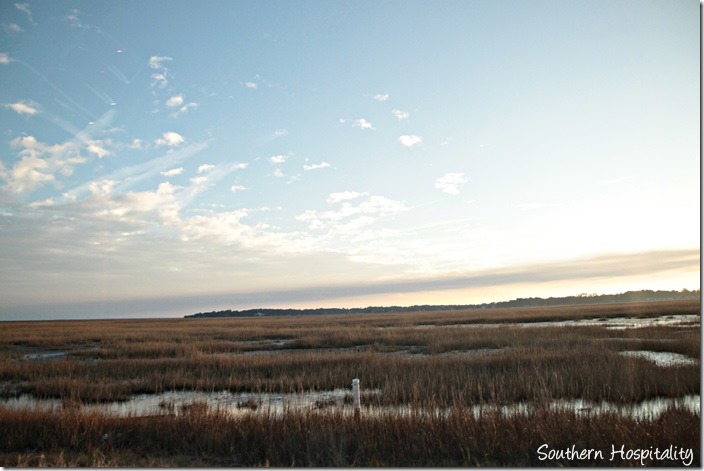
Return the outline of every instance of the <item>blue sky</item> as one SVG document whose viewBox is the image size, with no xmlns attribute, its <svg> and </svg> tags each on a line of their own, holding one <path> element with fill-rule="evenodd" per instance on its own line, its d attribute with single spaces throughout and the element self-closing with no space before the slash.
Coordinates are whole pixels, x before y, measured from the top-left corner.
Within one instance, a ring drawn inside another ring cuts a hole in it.
<svg viewBox="0 0 704 471">
<path fill-rule="evenodd" d="M 649 289 L 693 289 L 699 287 L 700 213 L 700 3 L 693 1 L 237 1 L 58 1 L 0 2 L 0 319 L 180 315 L 213 309 L 474 303 L 523 297 Z"/>
</svg>

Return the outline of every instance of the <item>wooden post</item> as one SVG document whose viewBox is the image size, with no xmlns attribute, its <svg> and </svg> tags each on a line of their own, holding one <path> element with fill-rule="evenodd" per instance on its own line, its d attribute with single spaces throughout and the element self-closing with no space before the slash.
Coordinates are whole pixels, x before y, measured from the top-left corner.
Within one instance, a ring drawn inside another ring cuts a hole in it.
<svg viewBox="0 0 704 471">
<path fill-rule="evenodd" d="M 354 411 L 355 417 L 359 417 L 360 413 L 360 396 L 359 379 L 356 378 L 352 380 L 353 397 L 353 401 Z"/>
</svg>

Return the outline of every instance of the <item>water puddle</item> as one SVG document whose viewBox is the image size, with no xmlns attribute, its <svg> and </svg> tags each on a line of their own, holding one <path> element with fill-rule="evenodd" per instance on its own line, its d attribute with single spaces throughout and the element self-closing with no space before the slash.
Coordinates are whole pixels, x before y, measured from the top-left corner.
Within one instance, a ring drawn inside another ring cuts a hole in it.
<svg viewBox="0 0 704 471">
<path fill-rule="evenodd" d="M 653 362 L 658 366 L 665 367 L 688 365 L 694 365 L 698 364 L 698 361 L 685 355 L 672 352 L 659 352 L 643 350 L 641 351 L 626 351 L 620 352 L 621 355 L 635 357 L 644 358 Z"/>
<path fill-rule="evenodd" d="M 672 315 L 649 318 L 619 317 L 611 318 L 584 319 L 560 321 L 517 322 L 513 323 L 475 323 L 453 324 L 423 324 L 415 326 L 419 329 L 438 328 L 454 328 L 458 327 L 471 328 L 523 327 L 527 328 L 542 327 L 563 327 L 586 326 L 602 326 L 608 329 L 631 329 L 658 326 L 685 327 L 699 327 L 700 323 L 700 316 L 695 314 L 688 314 L 686 315 Z"/>
<path fill-rule="evenodd" d="M 337 389 L 330 391 L 311 391 L 300 393 L 245 393 L 217 392 L 209 393 L 193 391 L 135 395 L 129 401 L 79 405 L 62 403 L 59 399 L 37 399 L 25 394 L 16 398 L 0 400 L 0 407 L 16 410 L 59 410 L 69 408 L 89 412 L 94 411 L 119 417 L 179 414 L 202 410 L 219 411 L 234 415 L 262 413 L 277 416 L 292 412 L 321 412 L 330 411 L 354 414 L 351 391 L 347 389 Z M 669 408 L 676 407 L 700 414 L 700 395 L 691 395 L 683 398 L 657 398 L 633 404 L 620 404 L 605 402 L 592 402 L 579 399 L 563 400 L 554 400 L 547 404 L 548 409 L 573 411 L 580 415 L 611 413 L 627 417 L 642 418 L 657 417 Z M 457 408 L 421 408 L 403 405 L 389 406 L 368 405 L 374 401 L 373 397 L 381 394 L 381 390 L 368 390 L 362 393 L 362 413 L 374 415 L 450 415 Z M 518 403 L 510 405 L 472 405 L 464 408 L 478 418 L 485 414 L 498 413 L 504 415 L 528 414 L 546 407 L 531 403 Z"/>
</svg>

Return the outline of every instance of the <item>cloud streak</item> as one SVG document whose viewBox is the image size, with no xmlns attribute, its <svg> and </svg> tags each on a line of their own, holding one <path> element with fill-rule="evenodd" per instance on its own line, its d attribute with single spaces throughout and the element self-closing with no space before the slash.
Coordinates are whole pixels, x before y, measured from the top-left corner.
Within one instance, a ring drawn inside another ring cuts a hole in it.
<svg viewBox="0 0 704 471">
<path fill-rule="evenodd" d="M 330 306 L 330 301 L 342 298 L 359 298 L 361 307 L 365 296 L 383 295 L 502 286 L 515 284 L 586 280 L 596 278 L 617 278 L 635 275 L 653 275 L 672 269 L 699 270 L 699 250 L 675 250 L 622 254 L 604 255 L 555 263 L 530 265 L 498 270 L 487 270 L 456 277 L 377 281 L 366 283 L 353 283 L 333 285 L 318 285 L 305 288 L 234 292 L 226 294 L 172 296 L 166 297 L 147 297 L 139 299 L 76 303 L 52 303 L 50 309 L 38 302 L 34 305 L 10 308 L 13 315 L 21 315 L 28 319 L 44 317 L 41 313 L 51 311 L 55 318 L 81 318 L 94 317 L 97 311 L 105 317 L 132 317 L 144 315 L 178 316 L 212 310 L 274 307 L 296 303 L 304 303 L 312 307 Z M 0 313 L 0 318 L 10 316 L 10 309 Z"/>
</svg>

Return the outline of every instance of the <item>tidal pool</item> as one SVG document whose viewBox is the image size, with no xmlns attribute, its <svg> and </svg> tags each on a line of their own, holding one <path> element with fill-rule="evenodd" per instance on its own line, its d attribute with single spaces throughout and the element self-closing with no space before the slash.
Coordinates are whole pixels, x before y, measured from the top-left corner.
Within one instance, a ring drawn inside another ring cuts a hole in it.
<svg viewBox="0 0 704 471">
<path fill-rule="evenodd" d="M 135 416 L 146 416 L 184 413 L 195 404 L 210 410 L 234 414 L 267 414 L 277 416 L 291 412 L 308 412 L 321 413 L 332 412 L 354 413 L 350 389 L 337 389 L 330 391 L 311 391 L 299 393 L 259 393 L 203 392 L 191 391 L 136 395 L 127 401 L 96 404 L 68 405 L 57 399 L 37 399 L 28 395 L 0 400 L 0 407 L 18 410 L 60 410 L 64 408 L 75 408 L 88 412 L 94 411 L 122 417 Z M 639 418 L 657 417 L 670 407 L 683 408 L 700 415 L 700 395 L 691 395 L 681 398 L 656 398 L 636 403 L 624 404 L 585 401 L 580 399 L 567 399 L 553 400 L 545 404 L 526 402 L 504 405 L 469 405 L 464 408 L 477 417 L 484 414 L 499 413 L 503 415 L 526 414 L 546 408 L 553 410 L 571 410 L 581 415 L 613 413 L 623 416 Z M 385 406 L 365 405 L 365 398 L 381 394 L 380 390 L 367 390 L 362 397 L 362 414 L 381 415 L 449 415 L 457 408 L 423 408 L 405 405 Z"/>
<path fill-rule="evenodd" d="M 687 365 L 696 365 L 698 361 L 682 354 L 671 352 L 659 352 L 643 350 L 641 351 L 624 351 L 619 353 L 622 355 L 627 356 L 644 358 L 653 362 L 658 366 L 665 367 Z"/>
</svg>

